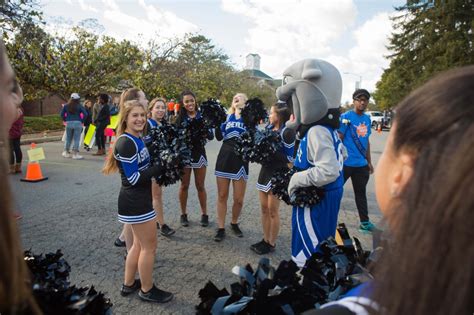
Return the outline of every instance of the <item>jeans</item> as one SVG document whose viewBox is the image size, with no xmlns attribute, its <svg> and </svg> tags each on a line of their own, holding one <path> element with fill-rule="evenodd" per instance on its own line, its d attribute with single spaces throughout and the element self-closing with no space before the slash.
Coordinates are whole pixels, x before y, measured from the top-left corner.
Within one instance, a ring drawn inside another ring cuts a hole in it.
<svg viewBox="0 0 474 315">
<path fill-rule="evenodd" d="M 370 174 L 368 166 L 356 167 L 344 166 L 343 170 L 344 176 L 344 184 L 348 178 L 351 178 L 352 184 L 354 191 L 355 196 L 355 200 L 361 222 L 369 221 L 368 210 L 368 206 L 366 192 L 366 186 L 369 180 Z"/>
<path fill-rule="evenodd" d="M 10 165 L 11 165 L 15 164 L 15 160 L 16 160 L 16 164 L 21 164 L 22 160 L 22 153 L 20 145 L 20 138 L 16 139 L 10 139 Z"/>
<path fill-rule="evenodd" d="M 64 150 L 68 152 L 70 152 L 70 148 L 73 141 L 74 139 L 73 150 L 75 152 L 79 152 L 79 148 L 81 135 L 83 126 L 81 121 L 67 121 L 66 130 L 66 140 Z"/>
<path fill-rule="evenodd" d="M 96 128 L 96 144 L 99 150 L 104 149 L 105 149 L 105 135 L 104 133 L 107 126 L 107 124 L 105 123 L 99 123 Z"/>
</svg>

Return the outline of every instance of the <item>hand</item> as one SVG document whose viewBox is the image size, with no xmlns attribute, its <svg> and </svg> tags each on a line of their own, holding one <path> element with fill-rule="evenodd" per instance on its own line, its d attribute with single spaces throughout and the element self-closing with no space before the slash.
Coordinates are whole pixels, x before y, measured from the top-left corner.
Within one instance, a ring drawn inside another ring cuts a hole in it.
<svg viewBox="0 0 474 315">
<path fill-rule="evenodd" d="M 296 173 L 294 174 L 293 174 L 290 180 L 288 187 L 288 194 L 291 198 L 291 196 L 298 187 L 297 188 L 296 183 L 298 180 L 298 176 L 302 175 L 300 174 L 302 173 Z"/>
<path fill-rule="evenodd" d="M 369 174 L 373 174 L 374 173 L 374 169 L 372 164 L 370 163 L 368 163 L 369 173 Z"/>
</svg>

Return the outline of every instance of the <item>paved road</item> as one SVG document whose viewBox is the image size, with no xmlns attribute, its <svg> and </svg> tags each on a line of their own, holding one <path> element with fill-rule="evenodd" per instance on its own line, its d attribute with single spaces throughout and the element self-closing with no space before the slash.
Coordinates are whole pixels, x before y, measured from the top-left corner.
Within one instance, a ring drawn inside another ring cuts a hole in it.
<svg viewBox="0 0 474 315">
<path fill-rule="evenodd" d="M 136 296 L 124 298 L 119 295 L 119 288 L 122 282 L 124 263 L 124 250 L 113 246 L 113 242 L 121 230 L 121 226 L 117 219 L 117 197 L 120 185 L 119 175 L 105 177 L 99 172 L 104 162 L 103 157 L 94 157 L 89 153 L 84 153 L 85 159 L 77 161 L 60 157 L 62 142 L 42 143 L 47 159 L 41 163 L 43 172 L 50 180 L 38 183 L 19 182 L 19 176 L 10 176 L 18 207 L 24 216 L 19 222 L 24 248 L 30 248 L 36 253 L 44 253 L 62 249 L 72 267 L 71 282 L 83 286 L 93 284 L 113 301 L 115 314 L 193 314 L 195 305 L 199 303 L 198 292 L 209 279 L 219 287 L 228 286 L 237 279 L 230 273 L 233 266 L 251 263 L 254 267 L 260 258 L 249 249 L 249 245 L 261 239 L 260 214 L 258 195 L 255 187 L 259 166 L 252 163 L 241 221 L 244 238 L 240 239 L 233 236 L 229 230 L 227 238 L 219 244 L 212 240 L 216 226 L 215 222 L 216 186 L 213 174 L 215 162 L 220 143 L 213 141 L 207 147 L 209 162 L 206 184 L 211 225 L 205 228 L 199 226 L 200 213 L 195 188 L 191 186 L 188 204 L 188 214 L 191 224 L 188 228 L 179 226 L 179 209 L 176 185 L 164 189 L 164 204 L 166 220 L 178 232 L 170 238 L 159 236 L 154 276 L 157 285 L 175 294 L 175 300 L 165 305 L 154 305 L 140 302 Z M 340 213 L 340 222 L 347 223 L 351 235 L 359 237 L 367 249 L 371 247 L 370 236 L 357 232 L 358 218 L 350 182 L 347 182 Z M 276 251 L 269 256 L 274 266 L 290 256 L 290 232 L 291 212 L 288 206 L 282 204 L 281 211 L 282 225 Z M 372 154 L 374 162 L 378 160 L 388 133 L 374 133 L 372 137 Z M 377 223 L 381 217 L 375 201 L 373 176 L 368 184 L 368 195 L 371 218 Z M 22 152 L 27 153 L 25 145 Z"/>
</svg>

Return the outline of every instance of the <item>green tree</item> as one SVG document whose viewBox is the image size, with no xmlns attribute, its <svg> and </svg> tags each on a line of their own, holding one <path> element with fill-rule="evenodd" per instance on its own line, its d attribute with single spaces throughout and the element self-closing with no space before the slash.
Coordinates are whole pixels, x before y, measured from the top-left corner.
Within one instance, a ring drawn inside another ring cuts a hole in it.
<svg viewBox="0 0 474 315">
<path fill-rule="evenodd" d="M 406 5 L 395 9 L 400 13 L 393 20 L 395 30 L 390 39 L 389 49 L 394 53 L 389 56 L 390 62 L 389 68 L 385 70 L 380 80 L 376 86 L 377 90 L 374 94 L 374 98 L 379 106 L 383 108 L 392 108 L 413 90 L 424 83 L 430 78 L 441 71 L 460 66 L 474 64 L 474 2 L 463 0 L 409 0 Z"/>
<path fill-rule="evenodd" d="M 38 1 L 34 0 L 0 0 L 0 28 L 9 32 L 13 31 L 20 26 L 36 24 L 42 20 L 42 13 L 40 10 Z M 8 38 L 8 33 L 5 31 L 4 36 Z"/>
</svg>

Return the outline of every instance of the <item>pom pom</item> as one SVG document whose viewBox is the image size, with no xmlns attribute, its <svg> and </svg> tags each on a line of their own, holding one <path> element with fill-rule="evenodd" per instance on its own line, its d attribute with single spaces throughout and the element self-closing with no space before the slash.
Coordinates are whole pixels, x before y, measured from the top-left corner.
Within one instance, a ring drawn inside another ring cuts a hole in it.
<svg viewBox="0 0 474 315">
<path fill-rule="evenodd" d="M 336 300 L 343 296 L 347 291 L 372 277 L 365 268 L 367 261 L 364 257 L 368 254 L 358 254 L 347 232 L 346 226 L 342 223 L 338 227 L 339 234 L 343 235 L 343 245 L 338 245 L 335 240 L 331 237 L 321 243 L 321 251 L 314 254 L 309 258 L 301 272 L 293 261 L 281 261 L 276 271 L 271 265 L 268 258 L 262 258 L 255 270 L 249 265 L 242 267 L 235 266 L 231 271 L 239 277 L 239 281 L 231 285 L 231 293 L 217 289 L 210 281 L 199 293 L 202 302 L 197 308 L 199 314 L 218 314 L 230 313 L 235 314 L 300 314 L 319 305 Z"/>
<path fill-rule="evenodd" d="M 267 128 L 263 130 L 256 130 L 254 137 L 254 146 L 251 152 L 252 156 L 250 157 L 250 161 L 253 162 L 263 164 L 267 163 L 282 146 L 281 138 L 278 132 Z"/>
<path fill-rule="evenodd" d="M 161 165 L 161 171 L 159 175 L 155 177 L 156 182 L 161 186 L 168 186 L 180 181 L 183 175 L 185 167 L 191 164 L 191 151 L 188 143 L 189 141 L 187 129 L 180 129 L 173 125 L 168 124 L 164 124 L 156 128 L 152 129 L 150 133 L 152 139 L 149 148 L 150 155 L 152 159 L 153 165 Z"/>
<path fill-rule="evenodd" d="M 30 251 L 25 251 L 24 256 L 25 261 L 31 273 L 32 279 L 32 290 L 36 301 L 41 310 L 45 314 L 111 314 L 112 303 L 101 292 L 97 292 L 92 285 L 92 288 L 71 286 L 68 277 L 71 269 L 69 264 L 62 258 L 63 255 L 59 249 L 56 253 L 51 253 L 44 255 L 35 255 Z"/>
<path fill-rule="evenodd" d="M 313 186 L 309 187 L 304 187 L 296 189 L 294 193 L 290 197 L 288 194 L 288 186 L 292 175 L 299 171 L 296 167 L 291 168 L 293 169 L 284 168 L 276 171 L 271 179 L 272 191 L 278 198 L 284 202 L 289 205 L 303 207 L 311 207 L 319 203 L 324 197 L 324 189 L 322 188 Z"/>
<path fill-rule="evenodd" d="M 246 127 L 250 129 L 254 129 L 260 122 L 266 120 L 268 116 L 268 114 L 264 106 L 264 104 L 259 98 L 254 98 L 247 101 L 244 108 L 242 110 L 241 115 L 243 122 L 246 126 Z"/>
<path fill-rule="evenodd" d="M 221 124 L 225 122 L 227 117 L 226 111 L 224 107 L 218 100 L 211 98 L 204 102 L 200 105 L 200 109 L 202 117 L 203 117 L 204 123 L 208 128 L 220 128 Z"/>
<path fill-rule="evenodd" d="M 250 131 L 244 131 L 240 136 L 240 137 L 235 138 L 234 146 L 234 150 L 237 155 L 241 157 L 241 158 L 244 162 L 248 162 L 251 160 L 254 155 L 253 149 L 254 147 L 254 140 L 253 133 L 249 132 Z"/>
</svg>

